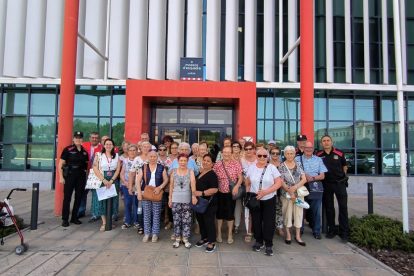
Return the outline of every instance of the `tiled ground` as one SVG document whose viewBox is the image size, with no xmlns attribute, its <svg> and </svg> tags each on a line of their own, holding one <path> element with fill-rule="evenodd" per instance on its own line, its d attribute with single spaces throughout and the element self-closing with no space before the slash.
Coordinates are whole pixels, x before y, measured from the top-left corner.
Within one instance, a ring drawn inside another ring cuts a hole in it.
<svg viewBox="0 0 414 276">
<path fill-rule="evenodd" d="M 120 209 L 120 221 L 116 222 L 117 227 L 112 231 L 103 233 L 99 232 L 100 222 L 88 223 L 86 218 L 81 220 L 85 223 L 79 226 L 73 225 L 67 228 L 60 227 L 60 218 L 53 215 L 54 191 L 41 191 L 40 200 L 39 220 L 46 222 L 33 231 L 27 230 L 23 232 L 25 239 L 30 246 L 29 250 L 20 256 L 14 255 L 14 247 L 19 244 L 18 236 L 5 239 L 5 245 L 0 248 L 0 275 L 164 275 L 307 275 L 393 275 L 392 271 L 355 251 L 349 245 L 341 243 L 338 237 L 332 240 L 324 239 L 316 241 L 307 227 L 303 239 L 308 245 L 303 248 L 294 242 L 290 245 L 285 244 L 282 237 L 274 236 L 274 256 L 270 257 L 264 256 L 263 252 L 258 253 L 251 250 L 252 243 L 244 243 L 244 230 L 234 236 L 235 244 L 220 243 L 215 253 L 207 254 L 203 249 L 194 247 L 186 250 L 183 246 L 174 250 L 170 238 L 173 230 L 162 229 L 158 243 L 143 243 L 135 228 L 121 230 L 123 205 Z M 397 218 L 401 212 L 401 204 L 398 198 L 375 198 L 375 212 Z M 28 191 L 15 194 L 11 201 L 16 213 L 21 215 L 26 222 L 30 222 L 31 193 Z M 349 214 L 363 215 L 366 209 L 366 198 L 353 197 L 349 199 Z M 191 241 L 194 245 L 199 239 L 199 235 L 192 234 Z M 8 191 L 0 191 L 0 198 L 4 198 Z M 413 210 L 414 199 L 410 198 L 410 205 Z"/>
</svg>

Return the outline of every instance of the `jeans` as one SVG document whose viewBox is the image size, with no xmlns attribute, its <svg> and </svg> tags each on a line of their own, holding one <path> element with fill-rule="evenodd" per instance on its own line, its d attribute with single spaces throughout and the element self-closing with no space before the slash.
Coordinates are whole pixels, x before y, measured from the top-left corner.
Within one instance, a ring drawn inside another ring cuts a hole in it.
<svg viewBox="0 0 414 276">
<path fill-rule="evenodd" d="M 310 208 L 306 210 L 306 216 L 311 218 L 310 221 L 311 221 L 313 225 L 312 232 L 315 233 L 320 233 L 321 225 L 321 209 L 322 199 L 318 199 L 320 200 L 307 200 L 307 201 L 310 206 Z M 304 224 L 302 224 L 301 230 L 302 234 L 304 230 Z"/>
<path fill-rule="evenodd" d="M 137 210 L 138 206 L 138 201 L 136 195 L 130 195 L 126 186 L 122 185 L 122 190 L 124 195 L 125 213 L 125 223 L 130 224 L 132 223 L 132 219 L 134 223 L 139 221 L 138 220 Z"/>
</svg>

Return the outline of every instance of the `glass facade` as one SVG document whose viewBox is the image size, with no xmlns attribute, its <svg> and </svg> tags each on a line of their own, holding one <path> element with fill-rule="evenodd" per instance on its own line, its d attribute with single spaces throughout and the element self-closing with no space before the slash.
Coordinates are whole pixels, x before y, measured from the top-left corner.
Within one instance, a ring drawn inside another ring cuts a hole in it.
<svg viewBox="0 0 414 276">
<path fill-rule="evenodd" d="M 0 170 L 53 170 L 55 163 L 55 154 L 57 134 L 59 102 L 59 86 L 53 85 L 11 85 L 5 84 L 0 86 L 1 121 L 0 126 Z M 78 86 L 75 93 L 74 122 L 73 130 L 84 132 L 84 140 L 88 141 L 89 133 L 96 131 L 103 135 L 110 135 L 117 145 L 121 145 L 124 136 L 125 126 L 125 88 L 101 86 Z"/>
<path fill-rule="evenodd" d="M 400 165 L 398 160 L 399 139 L 398 141 L 397 99 L 394 92 L 338 91 L 315 91 L 314 108 L 314 130 L 315 150 L 321 150 L 320 139 L 326 134 L 331 136 L 335 146 L 345 151 L 348 162 L 348 173 L 353 174 L 395 175 L 400 173 Z M 269 89 L 265 91 L 258 91 L 257 106 L 257 141 L 265 143 L 269 140 L 275 140 L 282 149 L 288 145 L 296 146 L 296 136 L 300 134 L 300 90 L 283 90 Z M 414 102 L 408 93 L 405 96 L 406 107 L 405 114 L 408 119 L 406 124 L 407 134 L 407 149 L 410 174 L 414 174 L 414 165 L 411 161 L 414 155 Z"/>
</svg>

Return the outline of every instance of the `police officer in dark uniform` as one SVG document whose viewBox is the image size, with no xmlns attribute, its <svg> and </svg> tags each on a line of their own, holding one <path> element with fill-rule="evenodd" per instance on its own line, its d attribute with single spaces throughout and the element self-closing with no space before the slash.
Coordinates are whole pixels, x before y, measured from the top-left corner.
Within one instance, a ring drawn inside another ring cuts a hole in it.
<svg viewBox="0 0 414 276">
<path fill-rule="evenodd" d="M 89 158 L 88 153 L 82 146 L 83 138 L 83 132 L 74 132 L 73 144 L 63 149 L 60 159 L 59 166 L 59 183 L 64 185 L 64 196 L 62 212 L 62 227 L 69 227 L 69 220 L 70 206 L 73 190 L 75 190 L 75 199 L 72 211 L 72 214 L 70 222 L 75 224 L 79 224 L 83 223 L 77 218 L 78 211 L 85 188 L 86 180 L 86 172 Z"/>
<path fill-rule="evenodd" d="M 316 153 L 323 161 L 328 170 L 325 174 L 325 178 L 323 181 L 324 189 L 323 198 L 323 202 L 327 217 L 328 231 L 326 238 L 331 239 L 335 237 L 336 233 L 335 218 L 334 195 L 335 194 L 337 199 L 339 210 L 339 216 L 338 218 L 340 230 L 340 236 L 343 242 L 348 242 L 349 229 L 347 203 L 347 188 L 348 184 L 346 175 L 347 171 L 347 165 L 344 153 L 339 149 L 333 147 L 333 142 L 331 136 L 326 135 L 321 138 L 321 145 L 324 149 Z"/>
<path fill-rule="evenodd" d="M 306 135 L 298 135 L 297 138 L 297 142 L 298 148 L 296 148 L 296 156 L 302 156 L 304 154 L 304 150 L 307 139 Z"/>
</svg>

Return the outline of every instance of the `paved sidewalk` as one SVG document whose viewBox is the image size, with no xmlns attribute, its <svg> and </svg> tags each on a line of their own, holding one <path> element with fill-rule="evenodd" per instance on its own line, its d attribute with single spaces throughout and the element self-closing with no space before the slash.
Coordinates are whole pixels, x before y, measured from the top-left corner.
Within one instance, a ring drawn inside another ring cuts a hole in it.
<svg viewBox="0 0 414 276">
<path fill-rule="evenodd" d="M 320 242 L 314 239 L 309 228 L 306 228 L 303 240 L 307 243 L 307 247 L 301 247 L 293 241 L 291 245 L 286 245 L 282 237 L 275 235 L 274 240 L 275 255 L 271 257 L 265 256 L 263 250 L 259 253 L 251 250 L 252 243 L 244 242 L 244 230 L 234 236 L 235 244 L 220 243 L 215 253 L 206 254 L 203 249 L 193 246 L 201 236 L 192 234 L 191 240 L 193 247 L 189 250 L 182 247 L 173 250 L 171 238 L 172 230 L 165 230 L 163 223 L 159 241 L 155 243 L 142 243 L 142 236 L 137 235 L 135 228 L 121 230 L 124 207 L 121 200 L 119 219 L 116 229 L 103 233 L 99 232 L 100 222 L 88 223 L 88 218 L 80 219 L 84 222 L 81 226 L 72 225 L 67 228 L 60 227 L 61 219 L 53 215 L 54 201 L 54 191 L 40 191 L 39 221 L 46 222 L 33 231 L 27 230 L 23 232 L 25 240 L 30 246 L 29 250 L 20 256 L 15 255 L 14 249 L 19 243 L 19 237 L 15 236 L 5 239 L 5 245 L 0 247 L 0 275 L 7 275 L 174 275 L 307 275 L 396 275 L 389 268 L 362 255 L 351 246 L 341 243 L 339 237 L 331 240 L 323 238 Z M 399 218 L 401 210 L 401 200 L 394 198 L 374 198 L 374 209 L 376 213 Z M 31 191 L 14 193 L 11 201 L 16 213 L 22 217 L 26 223 L 30 223 Z M 363 215 L 366 211 L 366 197 L 353 197 L 349 199 L 350 215 Z M 414 211 L 414 197 L 409 200 L 411 219 Z M 4 198 L 9 191 L 0 190 L 0 198 Z"/>
</svg>

